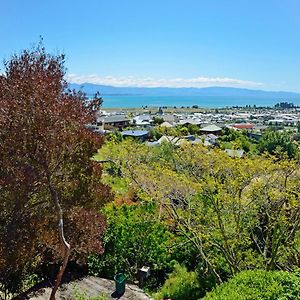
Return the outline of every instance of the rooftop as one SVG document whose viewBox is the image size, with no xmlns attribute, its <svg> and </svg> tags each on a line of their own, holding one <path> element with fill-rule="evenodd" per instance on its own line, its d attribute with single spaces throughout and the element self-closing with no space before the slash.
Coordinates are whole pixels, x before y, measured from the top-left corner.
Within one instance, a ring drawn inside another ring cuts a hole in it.
<svg viewBox="0 0 300 300">
<path fill-rule="evenodd" d="M 139 137 L 143 136 L 148 135 L 149 132 L 148 131 L 140 130 L 126 130 L 128 131 L 123 131 L 120 133 L 124 136 L 128 136 Z"/>
<path fill-rule="evenodd" d="M 233 127 L 239 129 L 250 129 L 254 128 L 254 125 L 249 123 L 237 123 L 239 124 L 234 124 Z"/>
<path fill-rule="evenodd" d="M 126 117 L 128 116 L 122 115 L 110 115 L 112 116 L 107 116 L 98 118 L 98 121 L 101 121 L 105 123 L 118 122 L 123 122 L 128 121 L 130 120 Z"/>
<path fill-rule="evenodd" d="M 219 126 L 213 125 L 209 125 L 207 126 L 206 126 L 200 129 L 200 131 L 211 132 L 217 132 L 222 130 Z"/>
</svg>

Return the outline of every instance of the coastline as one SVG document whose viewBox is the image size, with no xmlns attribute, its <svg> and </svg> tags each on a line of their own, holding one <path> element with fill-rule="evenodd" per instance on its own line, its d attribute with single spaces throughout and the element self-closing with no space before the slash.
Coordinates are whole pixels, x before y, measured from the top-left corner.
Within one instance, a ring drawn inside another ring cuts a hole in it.
<svg viewBox="0 0 300 300">
<path fill-rule="evenodd" d="M 286 99 L 270 97 L 252 97 L 230 96 L 152 96 L 132 95 L 128 96 L 120 95 L 103 95 L 103 109 L 117 108 L 132 109 L 146 107 L 150 109 L 154 109 L 159 107 L 187 108 L 191 108 L 194 106 L 204 109 L 226 109 L 234 107 L 247 107 L 245 106 L 267 107 L 272 108 L 276 103 L 283 102 L 293 103 L 297 106 L 300 106 L 300 98 L 286 98 Z"/>
</svg>

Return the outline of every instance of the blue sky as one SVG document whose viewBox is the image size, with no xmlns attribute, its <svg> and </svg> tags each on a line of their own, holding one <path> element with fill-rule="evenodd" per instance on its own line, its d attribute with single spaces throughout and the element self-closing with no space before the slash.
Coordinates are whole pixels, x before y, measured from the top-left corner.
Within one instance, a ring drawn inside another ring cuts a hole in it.
<svg viewBox="0 0 300 300">
<path fill-rule="evenodd" d="M 39 35 L 43 36 L 47 50 L 52 53 L 63 52 L 67 55 L 68 78 L 74 82 L 90 82 L 117 85 L 148 86 L 232 86 L 275 90 L 300 91 L 300 0 L 137 0 L 88 0 L 84 1 L 56 0 L 47 1 L 35 0 L 0 0 L 1 7 L 0 12 L 0 59 L 7 58 L 13 53 L 29 47 L 39 40 Z"/>
</svg>

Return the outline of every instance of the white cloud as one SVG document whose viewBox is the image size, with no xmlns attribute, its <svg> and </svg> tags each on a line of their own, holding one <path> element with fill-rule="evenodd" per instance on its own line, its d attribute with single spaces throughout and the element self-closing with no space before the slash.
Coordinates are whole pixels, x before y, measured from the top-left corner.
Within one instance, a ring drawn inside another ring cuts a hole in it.
<svg viewBox="0 0 300 300">
<path fill-rule="evenodd" d="M 254 87 L 258 87 L 263 85 L 262 83 L 251 81 L 237 79 L 224 77 L 208 77 L 182 78 L 175 78 L 171 79 L 161 78 L 157 79 L 148 77 L 144 78 L 139 78 L 132 76 L 124 77 L 106 76 L 102 77 L 95 74 L 87 75 L 82 75 L 70 74 L 67 76 L 67 80 L 72 83 L 76 83 L 80 84 L 85 83 L 91 83 L 95 84 L 108 85 L 120 87 L 175 87 L 179 88 L 184 87 L 203 87 L 216 86 L 239 87 L 249 88 Z"/>
</svg>

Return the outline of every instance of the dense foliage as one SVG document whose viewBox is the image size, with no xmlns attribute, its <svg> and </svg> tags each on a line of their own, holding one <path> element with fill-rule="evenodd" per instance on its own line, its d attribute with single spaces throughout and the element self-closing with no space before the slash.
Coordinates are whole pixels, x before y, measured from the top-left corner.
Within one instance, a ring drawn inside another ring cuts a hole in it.
<svg viewBox="0 0 300 300">
<path fill-rule="evenodd" d="M 220 137 L 217 142 L 219 147 L 222 149 L 226 149 L 227 148 L 236 150 L 237 149 L 242 149 L 246 152 L 256 153 L 257 149 L 257 141 L 251 139 L 247 136 L 247 132 L 243 131 L 239 131 L 225 127 L 222 133 L 224 133 Z"/>
<path fill-rule="evenodd" d="M 201 295 L 201 289 L 197 274 L 194 272 L 188 272 L 186 268 L 179 265 L 180 264 L 175 264 L 173 273 L 171 273 L 161 289 L 153 297 L 157 300 L 165 299 L 169 298 L 173 300 L 192 299 L 198 299 Z"/>
<path fill-rule="evenodd" d="M 294 273 L 290 272 L 274 271 L 270 271 L 268 272 L 260 270 L 256 270 L 254 271 L 243 271 L 235 276 L 227 282 L 220 285 L 213 291 L 207 294 L 203 299 L 206 300 L 237 300 L 235 299 L 244 300 L 267 300 L 284 299 L 295 300 L 300 298 L 299 294 L 300 280 L 299 272 Z"/>
<path fill-rule="evenodd" d="M 0 288 L 5 294 L 18 292 L 23 286 L 28 277 L 38 269 L 48 272 L 52 264 L 57 271 L 64 258 L 64 263 L 59 274 L 61 276 L 69 258 L 78 263 L 84 263 L 88 253 L 92 252 L 103 253 L 100 237 L 105 228 L 105 219 L 96 211 L 110 199 L 109 188 L 100 182 L 102 171 L 101 166 L 90 159 L 102 143 L 102 139 L 87 129 L 86 124 L 94 120 L 94 111 L 101 103 L 101 98 L 97 97 L 87 105 L 85 95 L 79 92 L 67 91 L 67 84 L 64 78 L 64 55 L 54 56 L 48 54 L 40 44 L 37 48 L 23 51 L 20 55 L 16 55 L 6 62 L 4 72 L 0 77 L 0 251 Z"/>
<path fill-rule="evenodd" d="M 89 269 L 91 274 L 111 278 L 116 274 L 121 272 L 125 272 L 129 280 L 135 279 L 138 269 L 144 266 L 151 267 L 153 285 L 157 284 L 157 279 L 163 270 L 168 270 L 171 255 L 172 235 L 167 229 L 166 225 L 161 222 L 157 219 L 157 210 L 156 206 L 148 203 L 144 204 L 128 203 L 130 204 L 112 205 L 107 206 L 104 212 L 107 218 L 108 228 L 105 234 L 103 241 L 105 248 L 105 252 L 103 256 L 91 256 L 89 260 Z"/>
<path fill-rule="evenodd" d="M 197 275 L 200 290 L 202 294 L 216 283 L 222 283 L 232 276 L 246 269 L 283 270 L 291 271 L 299 266 L 299 234 L 300 212 L 299 194 L 300 190 L 299 181 L 300 177 L 299 162 L 284 155 L 280 156 L 252 155 L 241 159 L 229 157 L 223 150 L 205 148 L 204 146 L 182 143 L 179 148 L 167 142 L 159 147 L 149 147 L 132 141 L 107 142 L 99 153 L 98 157 L 109 159 L 117 170 L 112 177 L 108 173 L 105 178 L 118 194 L 126 194 L 131 189 L 135 189 L 136 199 L 135 206 L 143 211 L 144 203 L 153 203 L 159 208 L 153 212 L 158 222 L 165 225 L 168 231 L 174 235 L 176 242 L 172 247 L 171 259 L 175 259 Z M 118 237 L 123 237 L 113 224 L 112 230 L 116 236 L 113 243 L 117 245 Z M 127 248 L 133 255 L 138 255 L 132 250 L 135 246 Z M 180 276 L 173 280 L 180 282 Z M 148 252 L 144 247 L 144 256 Z M 172 289 L 167 284 L 166 289 Z"/>
<path fill-rule="evenodd" d="M 290 158 L 299 158 L 299 146 L 293 139 L 291 134 L 287 132 L 283 132 L 271 130 L 268 130 L 263 136 L 259 144 L 259 148 L 260 152 L 264 152 L 266 151 L 271 154 L 279 157 L 285 155 L 289 157 Z"/>
</svg>

